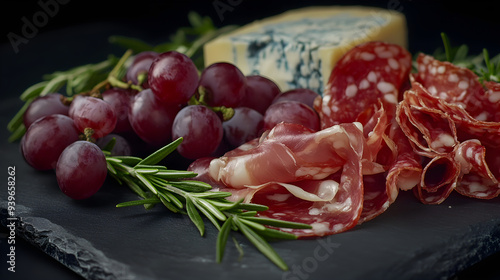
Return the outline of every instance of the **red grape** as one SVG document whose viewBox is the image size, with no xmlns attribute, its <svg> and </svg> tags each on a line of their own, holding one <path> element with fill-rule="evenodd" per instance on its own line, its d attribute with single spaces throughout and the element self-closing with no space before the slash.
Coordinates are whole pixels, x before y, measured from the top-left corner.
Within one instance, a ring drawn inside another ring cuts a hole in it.
<svg viewBox="0 0 500 280">
<path fill-rule="evenodd" d="M 58 114 L 54 114 L 40 118 L 31 125 L 26 132 L 21 143 L 21 150 L 26 161 L 34 168 L 40 170 L 49 170 L 55 168 L 57 160 L 62 151 L 69 145 L 79 139 L 79 133 L 74 124 L 73 120 L 67 116 Z"/>
<path fill-rule="evenodd" d="M 194 94 L 196 91 L 199 77 L 197 68 L 191 59 L 185 55 L 174 51 L 170 51 L 161 54 L 154 60 L 149 70 L 148 81 L 150 87 L 159 100 L 163 102 L 177 105 L 186 103 Z"/>
<path fill-rule="evenodd" d="M 86 128 L 90 128 L 94 131 L 92 137 L 96 138 L 100 138 L 112 132 L 117 124 L 117 117 L 110 104 L 107 103 L 103 100 L 95 97 L 85 96 L 79 102 L 79 106 L 71 113 L 73 113 L 72 117 L 78 130 L 83 133 Z"/>
<path fill-rule="evenodd" d="M 180 109 L 179 105 L 164 104 L 158 101 L 151 89 L 145 89 L 137 94 L 132 101 L 129 113 L 129 121 L 135 133 L 145 142 L 153 146 L 161 146 L 166 144 L 172 140 L 172 124 L 177 113 Z"/>
<path fill-rule="evenodd" d="M 87 96 L 79 95 L 75 95 L 72 100 L 70 106 L 69 105 L 68 116 L 71 118 L 73 118 L 74 114 L 74 112 L 79 110 L 79 108 L 83 102 L 82 102 L 86 97 Z"/>
<path fill-rule="evenodd" d="M 320 128 L 320 122 L 318 114 L 311 108 L 303 103 L 295 101 L 283 101 L 271 105 L 267 110 L 264 116 L 264 126 L 265 130 L 271 129 L 277 124 L 281 122 L 300 124 L 317 132 Z"/>
<path fill-rule="evenodd" d="M 262 114 L 264 114 L 267 108 L 271 105 L 274 98 L 280 94 L 280 89 L 274 82 L 269 79 L 262 76 L 256 75 L 246 76 L 246 91 L 244 96 L 241 102 L 241 106 L 247 107 L 255 110 Z"/>
<path fill-rule="evenodd" d="M 210 106 L 216 106 L 237 107 L 240 105 L 241 101 L 244 96 L 246 88 L 246 79 L 242 72 L 234 65 L 229 63 L 222 62 L 220 63 L 215 63 L 204 69 L 200 78 L 199 85 L 205 90 L 205 102 Z"/>
<path fill-rule="evenodd" d="M 28 107 L 23 115 L 23 119 L 25 127 L 28 128 L 33 122 L 42 117 L 54 114 L 68 115 L 69 110 L 69 106 L 63 104 L 62 101 L 63 96 L 58 93 L 54 93 L 43 96 L 38 96 Z"/>
<path fill-rule="evenodd" d="M 305 104 L 312 108 L 313 108 L 313 104 L 315 99 L 320 96 L 318 93 L 312 90 L 303 88 L 299 88 L 290 90 L 287 91 L 282 93 L 275 98 L 272 103 L 276 103 L 284 101 L 297 101 Z"/>
<path fill-rule="evenodd" d="M 133 61 L 127 70 L 126 76 L 126 80 L 131 82 L 136 85 L 139 85 L 138 76 L 143 74 L 147 74 L 153 61 L 159 54 L 159 53 L 152 51 L 145 51 L 139 53 L 135 56 Z M 141 86 L 144 88 L 150 88 L 146 77 L 146 79 Z"/>
<path fill-rule="evenodd" d="M 223 130 L 221 121 L 217 114 L 207 107 L 202 105 L 192 105 L 184 108 L 179 112 L 175 118 L 172 129 L 172 138 L 176 139 L 180 137 L 184 138 L 183 142 L 176 148 L 179 154 L 188 159 L 195 159 L 208 156 L 215 152 L 221 141 L 223 136 Z"/>
<path fill-rule="evenodd" d="M 117 133 L 133 131 L 131 126 L 128 118 L 128 114 L 130 107 L 131 100 L 135 94 L 132 91 L 124 89 L 117 88 L 113 88 L 103 92 L 102 95 L 103 100 L 109 104 L 110 104 L 117 118 L 116 126 L 112 132 Z"/>
<path fill-rule="evenodd" d="M 255 138 L 259 137 L 262 132 L 264 124 L 263 117 L 260 113 L 255 110 L 248 108 L 244 107 L 234 108 L 235 113 L 233 117 L 229 120 L 223 123 L 223 127 L 226 140 L 234 147 L 239 146 Z"/>
<path fill-rule="evenodd" d="M 96 144 L 86 141 L 76 141 L 64 149 L 57 162 L 56 169 L 56 175 L 59 188 L 68 196 L 74 199 L 83 199 L 88 198 L 97 192 L 101 187 L 106 179 L 107 171 L 107 167 L 105 155 L 102 151 Z"/>
</svg>

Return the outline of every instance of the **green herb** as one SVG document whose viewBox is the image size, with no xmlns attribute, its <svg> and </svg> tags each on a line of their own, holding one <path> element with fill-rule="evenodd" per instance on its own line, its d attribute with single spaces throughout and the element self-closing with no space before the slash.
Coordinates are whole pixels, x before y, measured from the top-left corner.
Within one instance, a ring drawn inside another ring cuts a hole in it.
<svg viewBox="0 0 500 280">
<path fill-rule="evenodd" d="M 157 165 L 176 148 L 184 139 L 180 138 L 158 150 L 144 159 L 133 157 L 110 156 L 108 151 L 112 149 L 113 142 L 106 146 L 108 173 L 120 183 L 126 185 L 143 199 L 121 203 L 116 206 L 121 207 L 143 205 L 148 209 L 157 204 L 162 204 L 171 212 L 187 214 L 202 236 L 205 232 L 205 218 L 213 224 L 219 231 L 216 244 L 216 259 L 218 263 L 222 261 L 227 241 L 231 231 L 239 231 L 263 254 L 281 269 L 288 270 L 287 265 L 270 245 L 267 240 L 282 239 L 297 239 L 295 235 L 267 227 L 282 228 L 309 229 L 310 225 L 259 217 L 256 213 L 269 209 L 264 205 L 244 203 L 242 200 L 235 202 L 227 200 L 231 193 L 218 191 L 212 191 L 210 185 L 199 181 L 189 180 L 197 175 L 193 172 L 167 169 L 165 166 Z M 241 247 L 236 246 L 241 255 Z"/>
<path fill-rule="evenodd" d="M 463 44 L 457 47 L 452 46 L 448 37 L 445 33 L 441 33 L 444 48 L 437 48 L 433 55 L 438 60 L 450 62 L 458 66 L 465 67 L 471 70 L 479 76 L 480 81 L 491 81 L 500 82 L 500 54 L 498 54 L 491 59 L 487 50 L 484 48 L 482 53 L 475 55 L 469 55 L 469 49 L 467 45 Z"/>
<path fill-rule="evenodd" d="M 109 71 L 114 67 L 118 60 L 115 56 L 110 56 L 107 60 L 94 64 L 88 64 L 76 67 L 66 71 L 60 71 L 44 76 L 44 81 L 38 83 L 29 87 L 20 95 L 20 99 L 25 102 L 22 107 L 9 122 L 7 127 L 11 134 L 9 141 L 15 141 L 22 137 L 26 129 L 23 123 L 23 115 L 31 102 L 36 98 L 40 96 L 44 96 L 51 93 L 57 92 L 65 86 L 66 96 L 73 96 L 74 94 L 91 90 L 97 83 L 101 81 L 107 76 Z"/>
</svg>

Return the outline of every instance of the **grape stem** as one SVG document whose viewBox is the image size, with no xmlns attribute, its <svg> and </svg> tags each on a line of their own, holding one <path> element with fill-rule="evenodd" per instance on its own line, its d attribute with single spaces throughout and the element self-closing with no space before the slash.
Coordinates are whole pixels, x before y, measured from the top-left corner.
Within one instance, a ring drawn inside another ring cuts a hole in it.
<svg viewBox="0 0 500 280">
<path fill-rule="evenodd" d="M 234 115 L 235 114 L 234 109 L 230 107 L 220 106 L 209 106 L 206 101 L 206 97 L 207 95 L 206 90 L 203 86 L 199 86 L 198 89 L 198 99 L 195 94 L 189 101 L 188 104 L 191 105 L 202 105 L 207 107 L 216 113 L 220 113 L 222 115 L 222 119 L 223 121 L 227 121 L 231 119 Z"/>
<path fill-rule="evenodd" d="M 133 53 L 133 51 L 129 49 L 124 54 L 119 60 L 112 70 L 109 73 L 106 79 L 95 86 L 90 92 L 100 92 L 101 89 L 111 86 L 112 87 L 116 87 L 126 89 L 133 89 L 138 91 L 142 91 L 142 87 L 138 85 L 133 84 L 131 81 L 125 82 L 121 80 L 122 75 L 120 73 L 124 72 L 124 66 L 126 61 L 130 58 Z"/>
<path fill-rule="evenodd" d="M 94 133 L 94 130 L 91 128 L 85 128 L 84 131 L 84 136 L 83 134 L 84 140 L 85 140 L 89 142 L 95 143 L 96 141 L 96 139 L 92 137 Z"/>
</svg>

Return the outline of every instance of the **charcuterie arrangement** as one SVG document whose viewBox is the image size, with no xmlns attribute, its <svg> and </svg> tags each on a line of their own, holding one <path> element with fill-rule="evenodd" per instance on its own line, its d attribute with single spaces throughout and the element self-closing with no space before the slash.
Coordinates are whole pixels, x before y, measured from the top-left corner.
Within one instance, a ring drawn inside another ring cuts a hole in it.
<svg viewBox="0 0 500 280">
<path fill-rule="evenodd" d="M 463 47 L 453 49 L 444 33 L 445 55 L 411 54 L 407 49 L 403 16 L 397 12 L 359 7 L 328 7 L 293 11 L 221 34 L 211 29 L 201 37 L 205 45 L 205 65 L 200 67 L 193 57 L 195 44 L 126 52 L 122 57 L 57 73 L 48 80 L 30 87 L 21 97 L 27 103 L 9 125 L 14 138 L 20 138 L 21 152 L 27 163 L 38 170 L 54 170 L 60 189 L 72 199 L 85 199 L 97 193 L 108 175 L 130 188 L 141 198 L 117 206 L 143 205 L 147 209 L 160 203 L 173 212 L 187 214 L 203 236 L 205 219 L 219 229 L 216 260 L 221 261 L 230 230 L 239 231 L 280 268 L 287 269 L 286 265 L 268 244 L 268 239 L 314 237 L 341 233 L 378 216 L 388 209 L 402 191 L 411 191 L 423 204 L 440 204 L 453 192 L 476 199 L 493 199 L 500 193 L 500 55 L 490 59 L 487 50 L 472 64 Z M 186 170 L 174 170 L 175 166 L 162 166 L 163 159 L 173 152 L 189 163 Z M 139 145 L 142 151 L 156 151 L 144 157 L 135 154 Z M 56 92 L 67 82 L 66 96 Z"/>
</svg>

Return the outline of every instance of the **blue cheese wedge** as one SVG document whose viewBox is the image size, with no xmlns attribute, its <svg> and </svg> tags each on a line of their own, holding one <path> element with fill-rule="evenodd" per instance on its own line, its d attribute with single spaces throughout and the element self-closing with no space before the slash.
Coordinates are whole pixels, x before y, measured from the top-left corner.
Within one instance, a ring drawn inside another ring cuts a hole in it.
<svg viewBox="0 0 500 280">
<path fill-rule="evenodd" d="M 377 8 L 357 6 L 329 6 L 325 7 L 311 7 L 289 11 L 279 15 L 253 22 L 208 43 L 204 47 L 205 66 L 218 62 L 229 62 L 235 64 L 246 75 L 261 75 L 267 77 L 276 82 L 282 91 L 297 88 L 309 88 L 321 94 L 335 64 L 344 53 L 356 45 L 369 41 L 383 41 L 407 47 L 407 29 L 404 15 L 396 11 Z"/>
</svg>

